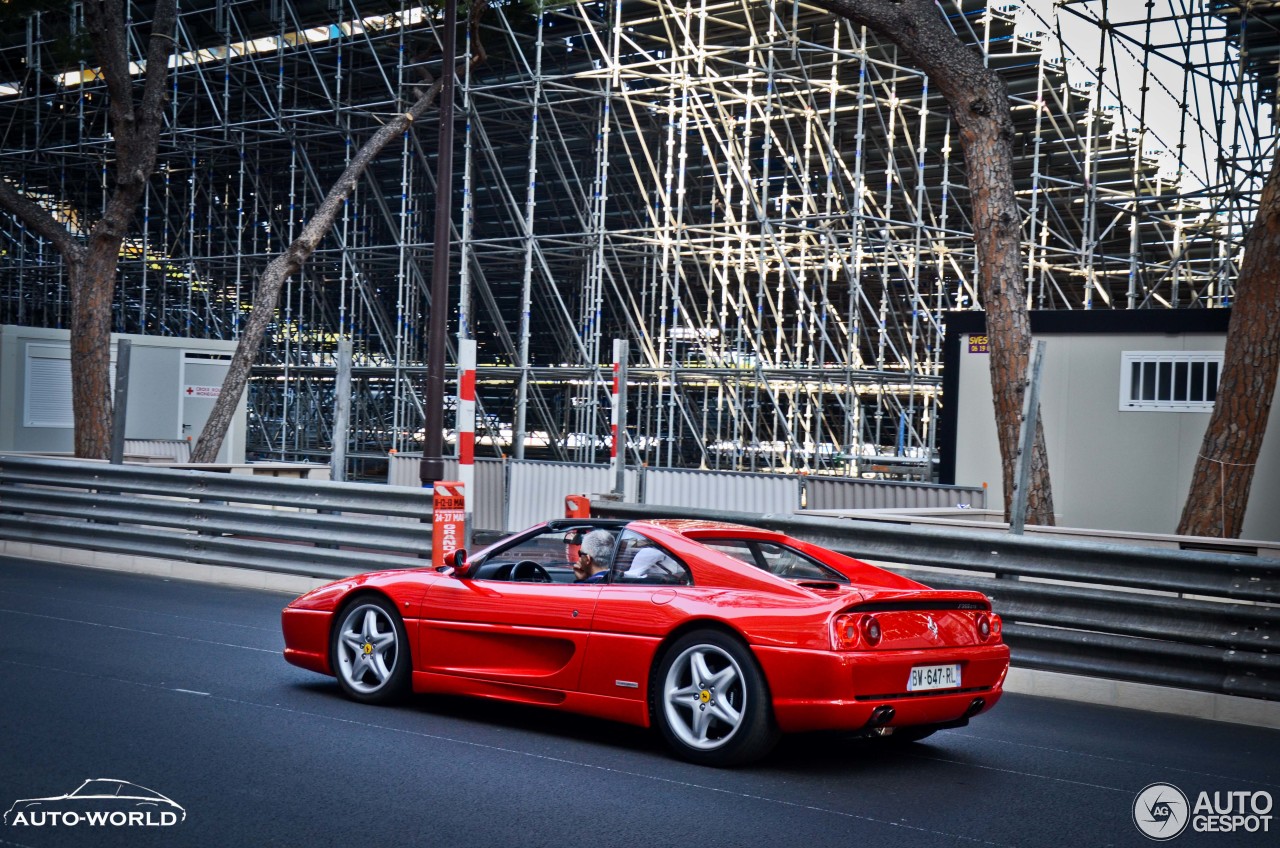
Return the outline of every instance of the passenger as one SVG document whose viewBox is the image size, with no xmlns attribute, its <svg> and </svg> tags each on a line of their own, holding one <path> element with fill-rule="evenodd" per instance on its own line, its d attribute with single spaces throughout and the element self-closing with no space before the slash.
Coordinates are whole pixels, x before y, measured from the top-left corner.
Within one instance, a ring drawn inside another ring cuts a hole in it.
<svg viewBox="0 0 1280 848">
<path fill-rule="evenodd" d="M 599 583 L 604 581 L 608 574 L 609 561 L 614 545 L 613 535 L 608 530 L 598 529 L 590 532 L 583 539 L 577 561 L 573 566 L 576 583 Z"/>
<path fill-rule="evenodd" d="M 663 552 L 653 547 L 647 546 L 640 549 L 636 554 L 629 568 L 622 576 L 627 579 L 657 578 L 671 576 L 674 572 L 673 563 Z"/>
</svg>

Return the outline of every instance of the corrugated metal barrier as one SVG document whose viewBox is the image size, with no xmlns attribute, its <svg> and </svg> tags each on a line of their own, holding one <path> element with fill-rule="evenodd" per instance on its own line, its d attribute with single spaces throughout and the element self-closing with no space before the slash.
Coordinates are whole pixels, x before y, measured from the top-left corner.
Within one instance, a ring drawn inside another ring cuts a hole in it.
<svg viewBox="0 0 1280 848">
<path fill-rule="evenodd" d="M 523 460 L 509 460 L 508 465 L 506 531 L 517 531 L 549 519 L 565 517 L 565 495 L 611 492 L 615 481 L 615 473 L 612 466 Z M 636 485 L 636 471 L 628 469 L 625 488 L 634 501 Z"/>
<path fill-rule="evenodd" d="M 986 508 L 986 491 L 981 488 L 843 478 L 644 467 L 627 469 L 625 501 L 632 503 L 698 507 L 710 505 L 722 509 L 759 514 L 788 513 L 801 509 L 850 509 L 937 508 L 968 504 L 975 509 Z M 477 460 L 473 511 L 477 530 L 515 531 L 563 513 L 563 497 L 572 494 L 588 495 L 612 491 L 615 476 L 611 465 L 486 459 Z M 403 453 L 389 456 L 388 482 L 393 485 L 418 486 L 419 453 Z M 446 475 L 456 475 L 456 460 L 446 460 Z"/>
<path fill-rule="evenodd" d="M 481 530 L 504 530 L 506 513 L 506 461 L 499 459 L 477 459 L 474 466 L 475 472 L 475 490 L 466 494 L 471 504 L 474 527 Z M 419 474 L 421 453 L 397 453 L 388 456 L 388 485 L 421 487 Z M 446 457 L 444 474 L 447 479 L 457 479 L 458 463 L 456 459 Z"/>
<path fill-rule="evenodd" d="M 739 472 L 702 471 L 689 469 L 647 468 L 644 475 L 644 504 L 696 507 L 712 506 L 717 509 L 754 513 L 791 513 L 801 508 L 801 478 L 796 476 Z"/>
<path fill-rule="evenodd" d="M 981 487 L 968 487 L 847 478 L 809 476 L 804 478 L 807 509 L 820 510 L 847 509 L 937 508 L 966 506 L 975 509 L 986 509 L 986 490 Z"/>
<path fill-rule="evenodd" d="M 159 461 L 171 462 L 177 464 L 190 462 L 191 443 L 185 439 L 126 439 L 124 445 L 124 453 L 128 458 L 141 457 Z"/>
</svg>

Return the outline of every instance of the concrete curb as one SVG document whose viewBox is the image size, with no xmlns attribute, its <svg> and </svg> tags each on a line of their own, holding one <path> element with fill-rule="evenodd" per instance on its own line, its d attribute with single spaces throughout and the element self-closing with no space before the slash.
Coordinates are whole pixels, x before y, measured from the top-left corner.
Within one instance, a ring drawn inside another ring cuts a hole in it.
<svg viewBox="0 0 1280 848">
<path fill-rule="evenodd" d="M 1280 729 L 1280 704 L 1271 701 L 1130 682 L 1080 676 L 1040 670 L 1012 667 L 1004 687 L 1006 692 L 1124 708 L 1275 729 Z"/>
<path fill-rule="evenodd" d="M 1014 667 L 1010 669 L 1005 685 L 1006 692 L 1269 728 L 1280 729 L 1280 704 L 1271 701 Z M 103 553 L 29 543 L 0 540 L 0 556 L 55 562 L 62 564 L 297 595 L 330 582 L 329 578 L 310 577 L 111 553 Z"/>
</svg>

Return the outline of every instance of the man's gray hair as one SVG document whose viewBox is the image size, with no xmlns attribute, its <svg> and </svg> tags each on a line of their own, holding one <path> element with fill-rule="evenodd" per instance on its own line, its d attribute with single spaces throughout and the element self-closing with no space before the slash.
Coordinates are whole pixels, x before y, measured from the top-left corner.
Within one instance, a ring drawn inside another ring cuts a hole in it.
<svg viewBox="0 0 1280 848">
<path fill-rule="evenodd" d="M 601 565 L 607 564 L 613 551 L 614 543 L 613 534 L 603 529 L 597 529 L 590 532 L 584 537 L 580 550 Z"/>
</svg>

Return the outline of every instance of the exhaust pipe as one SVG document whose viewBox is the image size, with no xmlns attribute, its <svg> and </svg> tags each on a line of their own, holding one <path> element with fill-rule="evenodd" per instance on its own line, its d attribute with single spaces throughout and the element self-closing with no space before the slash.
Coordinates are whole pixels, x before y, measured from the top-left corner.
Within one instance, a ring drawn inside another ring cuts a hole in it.
<svg viewBox="0 0 1280 848">
<path fill-rule="evenodd" d="M 892 721 L 895 716 L 896 712 L 893 707 L 886 705 L 882 705 L 874 709 L 866 725 L 866 729 L 875 729 L 880 728 Z"/>
<path fill-rule="evenodd" d="M 962 715 L 962 718 L 966 719 L 976 715 L 978 713 L 985 707 L 985 700 L 979 697 L 974 699 Z"/>
</svg>

